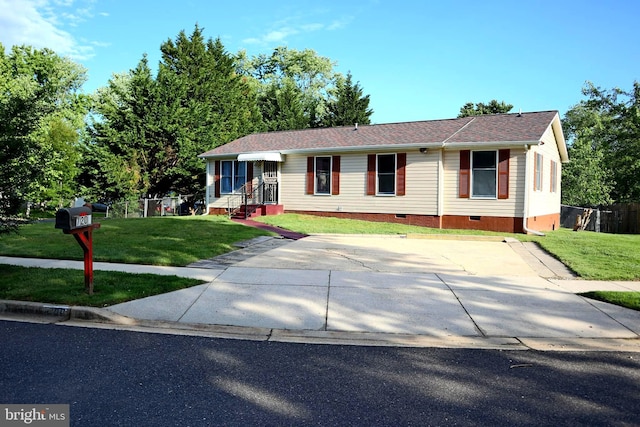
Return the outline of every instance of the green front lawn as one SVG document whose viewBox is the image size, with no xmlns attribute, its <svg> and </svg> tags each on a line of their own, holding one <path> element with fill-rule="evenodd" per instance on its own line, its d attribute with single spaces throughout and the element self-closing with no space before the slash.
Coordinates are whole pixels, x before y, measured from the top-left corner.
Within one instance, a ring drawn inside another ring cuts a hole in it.
<svg viewBox="0 0 640 427">
<path fill-rule="evenodd" d="M 265 216 L 254 218 L 257 221 L 305 234 L 320 234 L 324 233 L 333 234 L 444 234 L 473 235 L 503 235 L 506 233 L 500 233 L 469 230 L 446 230 L 399 224 L 394 223 L 376 222 L 328 217 L 298 214 L 284 214 L 273 216 Z"/>
<path fill-rule="evenodd" d="M 94 271 L 94 295 L 89 295 L 85 292 L 84 281 L 84 272 L 79 270 L 31 268 L 0 264 L 0 299 L 40 302 L 58 304 L 102 307 L 195 286 L 204 283 L 200 280 L 170 276 L 161 276 L 149 274 L 131 274 L 119 272 Z"/>
<path fill-rule="evenodd" d="M 194 217 L 193 216 L 131 219 L 103 219 L 98 221 L 102 226 L 93 232 L 94 261 L 184 266 L 195 261 L 214 257 L 232 250 L 234 243 L 270 233 L 235 223 L 222 216 Z M 204 283 L 198 280 L 177 277 L 98 271 L 94 271 L 94 295 L 90 296 L 84 290 L 84 274 L 83 270 L 27 268 L 0 264 L 0 299 L 8 299 L 72 305 L 101 306 L 110 305 L 185 288 Z M 0 255 L 23 257 L 83 260 L 83 252 L 74 237 L 54 228 L 54 221 L 32 223 L 20 228 L 19 233 L 0 236 Z"/>
<path fill-rule="evenodd" d="M 94 261 L 157 265 L 184 266 L 198 260 L 211 258 L 232 251 L 234 243 L 271 233 L 236 223 L 223 216 L 185 216 L 183 217 L 163 217 L 124 219 L 107 219 L 99 220 L 101 227 L 93 232 Z M 83 260 L 83 251 L 73 236 L 64 234 L 60 229 L 54 229 L 54 222 L 37 222 L 20 228 L 19 233 L 0 236 L 0 255 L 9 256 Z"/>
<path fill-rule="evenodd" d="M 640 280 L 640 235 L 626 235 L 590 232 L 585 231 L 575 232 L 569 229 L 562 229 L 549 233 L 544 237 L 522 237 L 535 241 L 543 248 L 552 254 L 585 279 L 594 280 Z"/>
<path fill-rule="evenodd" d="M 195 261 L 214 257 L 232 250 L 234 243 L 270 233 L 235 223 L 222 216 L 189 216 L 133 219 L 106 219 L 99 221 L 102 227 L 94 231 L 94 261 L 183 266 Z M 640 236 L 584 232 L 575 232 L 565 229 L 549 233 L 545 237 L 465 230 L 443 230 L 397 224 L 371 222 L 292 214 L 260 217 L 259 221 L 305 234 L 330 233 L 357 234 L 461 234 L 510 236 L 525 241 L 534 241 L 561 260 L 585 279 L 602 280 L 640 280 Z M 15 299 L 67 304 L 100 306 L 112 304 L 195 285 L 202 282 L 196 280 L 172 278 L 166 276 L 140 275 L 96 271 L 94 283 L 95 295 L 90 297 L 84 293 L 83 271 L 12 267 L 0 265 L 0 299 Z M 38 222 L 20 228 L 20 233 L 0 236 L 0 255 L 81 260 L 83 256 L 82 250 L 73 237 L 55 229 L 53 222 Z M 634 300 L 638 293 L 627 293 L 628 299 Z"/>
</svg>

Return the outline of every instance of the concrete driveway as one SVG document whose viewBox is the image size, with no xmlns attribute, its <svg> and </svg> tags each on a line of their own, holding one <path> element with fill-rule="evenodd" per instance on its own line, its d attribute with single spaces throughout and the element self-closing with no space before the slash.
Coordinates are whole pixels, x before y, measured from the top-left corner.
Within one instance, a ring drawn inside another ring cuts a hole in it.
<svg viewBox="0 0 640 427">
<path fill-rule="evenodd" d="M 283 268 L 292 269 L 384 272 L 407 273 L 464 273 L 476 275 L 535 276 L 536 272 L 512 249 L 499 238 L 487 240 L 462 240 L 431 238 L 408 238 L 404 236 L 352 235 L 312 235 L 235 264 L 236 267 L 262 268 Z"/>
<path fill-rule="evenodd" d="M 137 318 L 193 324 L 228 325 L 288 331 L 304 331 L 399 334 L 445 338 L 516 338 L 520 344 L 526 340 L 621 339 L 640 338 L 640 313 L 592 301 L 576 295 L 572 289 L 573 284 L 584 287 L 585 280 L 551 280 L 540 276 L 531 260 L 527 261 L 509 244 L 499 241 L 415 239 L 399 236 L 374 236 L 314 235 L 273 248 L 220 269 L 212 282 L 192 288 L 109 307 L 113 312 Z M 617 283 L 624 289 L 640 289 L 636 282 L 631 284 Z M 606 286 L 600 282 L 598 289 Z"/>
</svg>

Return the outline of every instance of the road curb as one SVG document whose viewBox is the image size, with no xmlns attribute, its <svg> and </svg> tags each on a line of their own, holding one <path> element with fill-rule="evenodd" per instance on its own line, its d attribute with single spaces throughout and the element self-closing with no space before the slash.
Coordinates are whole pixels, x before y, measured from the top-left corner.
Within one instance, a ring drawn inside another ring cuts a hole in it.
<svg viewBox="0 0 640 427">
<path fill-rule="evenodd" d="M 24 301 L 6 300 L 0 300 L 0 314 L 34 315 L 57 319 L 58 321 L 75 320 L 81 320 L 122 324 L 130 324 L 135 323 L 135 319 L 130 318 L 112 312 L 108 310 L 94 307 L 73 306 Z"/>
<path fill-rule="evenodd" d="M 28 315 L 38 315 L 63 319 L 70 319 L 70 307 L 65 305 L 48 304 L 24 301 L 4 300 L 0 300 L 0 313 L 4 313 Z"/>
<path fill-rule="evenodd" d="M 16 321 L 27 316 L 39 316 L 44 321 L 63 325 L 125 330 L 139 332 L 208 337 L 212 338 L 324 345 L 344 345 L 383 347 L 438 348 L 500 350 L 522 351 L 527 350 L 553 352 L 597 351 L 640 352 L 640 338 L 584 338 L 580 337 L 554 338 L 485 337 L 479 336 L 432 336 L 389 333 L 295 330 L 190 323 L 137 319 L 121 315 L 102 308 L 77 306 L 71 306 L 12 300 L 0 300 L 0 315 L 16 315 Z"/>
</svg>

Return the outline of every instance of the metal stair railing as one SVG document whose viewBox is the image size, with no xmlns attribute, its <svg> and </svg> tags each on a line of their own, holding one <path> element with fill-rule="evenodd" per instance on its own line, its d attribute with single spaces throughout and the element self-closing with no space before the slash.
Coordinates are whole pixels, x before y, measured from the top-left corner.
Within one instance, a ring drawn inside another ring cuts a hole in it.
<svg viewBox="0 0 640 427">
<path fill-rule="evenodd" d="M 244 208 L 244 218 L 246 219 L 257 210 L 257 208 L 263 204 L 264 183 L 260 183 L 259 185 L 253 187 L 249 193 L 247 190 L 247 184 L 243 185 L 236 193 L 228 198 L 228 206 L 227 210 L 230 218 Z"/>
<path fill-rule="evenodd" d="M 245 199 L 244 195 L 246 191 L 244 184 L 239 190 L 239 191 L 227 197 L 227 201 L 228 207 L 227 206 L 228 217 L 230 218 L 236 214 L 242 208 Z"/>
</svg>

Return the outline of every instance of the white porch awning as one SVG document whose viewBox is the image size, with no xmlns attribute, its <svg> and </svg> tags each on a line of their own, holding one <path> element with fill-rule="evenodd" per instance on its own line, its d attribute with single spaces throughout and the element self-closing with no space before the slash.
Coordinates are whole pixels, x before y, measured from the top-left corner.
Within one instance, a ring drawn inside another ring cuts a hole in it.
<svg viewBox="0 0 640 427">
<path fill-rule="evenodd" d="M 238 161 L 269 161 L 282 162 L 283 160 L 281 153 L 277 152 L 255 152 L 251 153 L 247 153 L 239 154 L 237 158 Z"/>
</svg>

